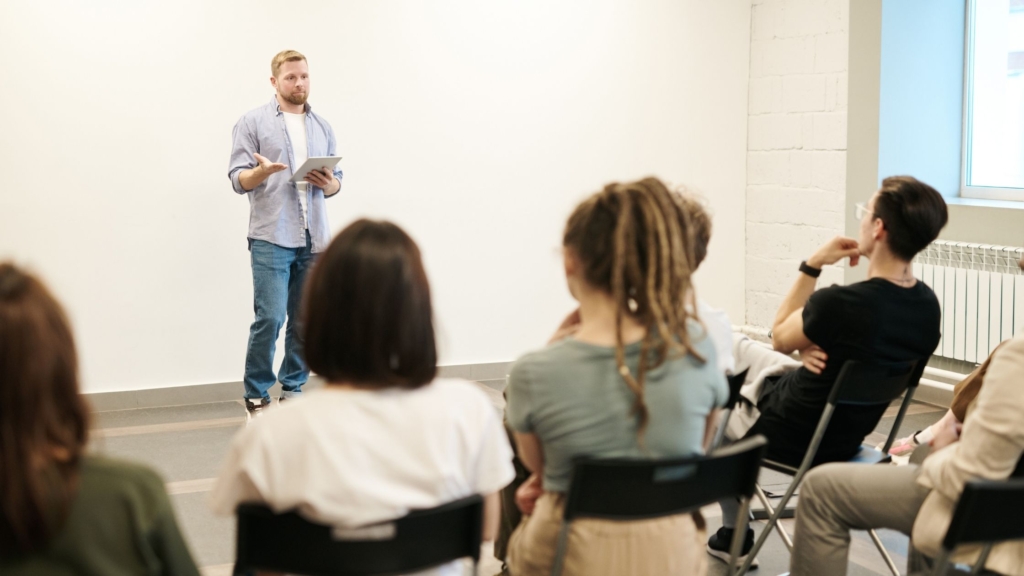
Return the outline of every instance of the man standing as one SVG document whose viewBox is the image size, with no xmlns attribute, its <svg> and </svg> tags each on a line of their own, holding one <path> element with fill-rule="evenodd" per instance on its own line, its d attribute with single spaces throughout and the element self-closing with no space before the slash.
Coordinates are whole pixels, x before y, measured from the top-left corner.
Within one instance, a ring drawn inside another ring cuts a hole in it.
<svg viewBox="0 0 1024 576">
<path fill-rule="evenodd" d="M 282 383 L 281 400 L 299 394 L 310 373 L 302 356 L 301 334 L 298 326 L 303 282 L 316 254 L 327 247 L 330 237 L 324 200 L 340 191 L 342 171 L 326 169 L 311 171 L 305 181 L 297 184 L 289 181 L 293 172 L 310 157 L 336 155 L 336 142 L 332 127 L 306 104 L 310 83 L 306 58 L 298 52 L 286 49 L 272 58 L 270 82 L 277 92 L 269 103 L 246 113 L 233 128 L 233 143 L 228 174 L 235 192 L 247 195 L 250 203 L 249 245 L 253 275 L 255 319 L 250 329 L 244 372 L 244 395 L 248 418 L 258 416 L 270 403 L 268 391 L 277 379 Z M 277 337 L 287 317 L 285 355 L 278 376 L 274 375 L 273 366 Z"/>
</svg>

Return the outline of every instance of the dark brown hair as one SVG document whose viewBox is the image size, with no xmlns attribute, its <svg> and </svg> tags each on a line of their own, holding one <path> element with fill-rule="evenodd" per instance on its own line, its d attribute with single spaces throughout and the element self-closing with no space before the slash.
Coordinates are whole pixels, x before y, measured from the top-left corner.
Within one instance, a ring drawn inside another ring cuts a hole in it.
<svg viewBox="0 0 1024 576">
<path fill-rule="evenodd" d="M 648 421 L 648 411 L 644 401 L 644 382 L 647 371 L 661 365 L 670 354 L 690 354 L 700 360 L 705 360 L 692 348 L 687 323 L 694 318 L 695 302 L 690 279 L 693 268 L 693 227 L 688 213 L 661 181 L 655 178 L 624 184 L 612 183 L 580 204 L 569 218 L 562 243 L 574 252 L 582 265 L 582 276 L 588 284 L 611 295 L 617 304 L 616 329 L 616 363 L 625 383 L 637 395 L 633 410 L 639 421 L 638 432 L 642 436 Z M 641 345 L 637 375 L 633 375 L 625 362 L 625 349 L 622 337 L 622 318 L 629 316 L 648 329 Z"/>
<path fill-rule="evenodd" d="M 672 193 L 680 204 L 683 211 L 689 216 L 690 224 L 693 234 L 693 253 L 694 259 L 693 268 L 694 272 L 705 259 L 712 232 L 712 223 L 711 218 L 704 204 L 695 197 L 686 193 Z"/>
<path fill-rule="evenodd" d="M 305 356 L 310 369 L 332 382 L 344 382 L 364 386 L 414 388 L 427 384 L 435 378 L 437 357 L 430 290 L 417 245 L 401 228 L 389 222 L 360 219 L 344 229 L 320 257 L 309 278 L 304 297 L 304 338 Z"/>
<path fill-rule="evenodd" d="M 76 354 L 69 323 L 61 306 L 38 279 L 9 263 L 0 265 L 0 553 L 31 552 L 44 547 L 64 523 L 76 490 L 80 463 L 87 439 L 88 427 L 87 409 L 79 393 Z"/>
<path fill-rule="evenodd" d="M 935 239 L 948 220 L 947 206 L 942 197 L 934 188 L 910 176 L 892 176 L 884 179 L 873 208 L 874 215 L 883 221 L 887 234 L 887 243 L 894 255 L 903 260 L 909 261 Z"/>
</svg>

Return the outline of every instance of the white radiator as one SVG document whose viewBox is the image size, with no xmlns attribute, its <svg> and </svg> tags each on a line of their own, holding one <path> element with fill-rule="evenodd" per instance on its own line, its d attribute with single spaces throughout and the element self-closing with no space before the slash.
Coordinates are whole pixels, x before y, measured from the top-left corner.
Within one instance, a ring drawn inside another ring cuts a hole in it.
<svg viewBox="0 0 1024 576">
<path fill-rule="evenodd" d="M 935 241 L 915 258 L 912 271 L 916 277 L 932 288 L 938 298 L 942 312 L 942 337 L 935 353 L 937 356 L 970 362 L 981 363 L 1000 342 L 1013 336 L 1018 326 L 1024 326 L 1024 275 L 1017 264 L 1024 254 L 1024 248 L 984 245 L 945 241 Z"/>
</svg>

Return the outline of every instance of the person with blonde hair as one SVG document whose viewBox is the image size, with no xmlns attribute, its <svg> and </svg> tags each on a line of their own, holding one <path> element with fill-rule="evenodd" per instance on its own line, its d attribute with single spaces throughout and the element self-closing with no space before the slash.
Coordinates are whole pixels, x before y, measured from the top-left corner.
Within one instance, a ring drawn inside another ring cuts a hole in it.
<svg viewBox="0 0 1024 576">
<path fill-rule="evenodd" d="M 177 525 L 163 480 L 156 473 L 138 464 L 87 454 L 88 408 L 79 392 L 77 356 L 70 326 L 63 309 L 39 279 L 9 263 L 0 264 L 0 400 L 0 575 L 27 576 L 74 574 L 196 576 L 200 575 Z"/>
<path fill-rule="evenodd" d="M 564 266 L 569 291 L 579 304 L 579 325 L 571 334 L 517 360 L 510 372 L 506 418 L 514 433 L 520 459 L 533 474 L 517 491 L 517 503 L 525 516 L 510 538 L 508 568 L 516 576 L 550 574 L 574 457 L 667 458 L 701 454 L 714 411 L 728 399 L 724 373 L 718 368 L 715 347 L 696 318 L 691 276 L 695 261 L 690 216 L 660 180 L 648 178 L 636 182 L 611 184 L 581 203 L 569 218 L 563 238 Z M 704 524 L 700 516 L 682 515 L 626 523 L 584 518 L 573 522 L 563 574 L 657 576 L 705 574 L 708 562 L 703 551 Z"/>
<path fill-rule="evenodd" d="M 259 416 L 270 403 L 268 390 L 277 380 L 282 384 L 281 400 L 298 395 L 310 374 L 303 356 L 299 318 L 299 304 L 305 277 L 316 255 L 326 248 L 331 235 L 324 201 L 340 191 L 342 173 L 340 169 L 312 170 L 303 182 L 291 183 L 291 174 L 311 157 L 335 156 L 336 138 L 329 123 L 313 111 L 307 101 L 310 89 L 309 71 L 305 56 L 293 50 L 284 50 L 272 58 L 270 83 L 276 93 L 269 103 L 246 113 L 235 125 L 228 175 L 235 193 L 247 195 L 250 205 L 248 240 L 253 276 L 255 318 L 250 328 L 243 378 L 245 403 L 248 417 Z M 272 371 L 278 335 L 287 318 L 284 358 L 277 375 Z"/>
</svg>

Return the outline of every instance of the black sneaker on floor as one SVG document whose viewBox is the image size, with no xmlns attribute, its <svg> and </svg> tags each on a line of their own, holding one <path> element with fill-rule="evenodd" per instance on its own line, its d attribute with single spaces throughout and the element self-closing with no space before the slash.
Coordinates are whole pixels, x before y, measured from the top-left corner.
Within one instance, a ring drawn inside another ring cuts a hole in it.
<svg viewBox="0 0 1024 576">
<path fill-rule="evenodd" d="M 709 538 L 707 550 L 710 555 L 725 562 L 729 562 L 730 558 L 730 550 L 733 536 L 735 530 L 730 528 L 722 527 Z M 738 561 L 741 565 L 746 559 L 746 557 L 752 549 L 754 544 L 754 534 L 752 529 L 748 528 L 745 537 L 744 541 Z M 758 562 L 755 558 L 751 564 L 750 569 L 754 569 L 758 567 Z"/>
<path fill-rule="evenodd" d="M 247 412 L 246 414 L 247 418 L 247 423 L 256 417 L 262 416 L 263 412 L 271 403 L 268 398 L 261 399 L 259 404 L 255 404 L 251 399 L 245 399 L 245 405 Z"/>
</svg>

